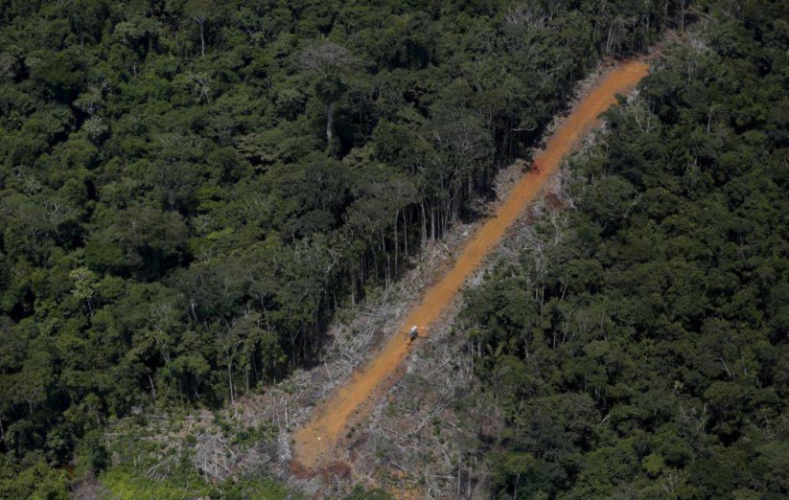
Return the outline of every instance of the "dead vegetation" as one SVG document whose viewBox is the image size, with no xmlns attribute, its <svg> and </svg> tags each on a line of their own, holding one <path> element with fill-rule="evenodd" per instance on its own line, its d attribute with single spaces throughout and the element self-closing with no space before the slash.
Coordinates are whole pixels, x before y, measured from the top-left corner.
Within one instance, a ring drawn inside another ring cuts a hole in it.
<svg viewBox="0 0 789 500">
<path fill-rule="evenodd" d="M 503 427 L 503 421 L 495 401 L 491 395 L 480 390 L 474 375 L 474 358 L 481 346 L 473 345 L 451 320 L 435 326 L 419 348 L 412 351 L 406 361 L 403 376 L 377 405 L 372 416 L 364 427 L 355 429 L 349 447 L 348 460 L 354 464 L 354 472 L 358 481 L 364 479 L 372 485 L 383 486 L 395 493 L 409 491 L 417 493 L 419 498 L 484 498 L 488 471 L 483 456 L 494 446 Z M 551 180 L 542 199 L 531 206 L 488 261 L 488 267 L 500 259 L 513 260 L 525 247 L 538 254 L 546 250 L 535 232 L 534 221 L 548 221 L 556 227 L 563 227 L 566 223 L 565 208 L 573 206 L 566 193 L 567 175 L 566 168 Z M 476 286 L 486 271 L 482 268 L 468 286 Z"/>
<path fill-rule="evenodd" d="M 495 400 L 478 389 L 474 373 L 475 349 L 452 322 L 460 302 L 441 324 L 433 325 L 429 337 L 421 338 L 406 360 L 403 375 L 376 405 L 370 420 L 349 430 L 345 458 L 314 474 L 292 463 L 291 432 L 305 423 L 315 405 L 350 377 L 355 369 L 371 360 L 383 339 L 394 333 L 409 307 L 430 283 L 442 274 L 479 223 L 457 224 L 443 239 L 424 248 L 410 271 L 389 287 L 373 293 L 354 307 L 339 311 L 320 364 L 309 370 L 300 370 L 260 394 L 242 397 L 220 412 L 196 411 L 185 417 L 147 416 L 146 439 L 161 444 L 164 449 L 179 448 L 191 440 L 190 461 L 199 472 L 212 483 L 264 471 L 309 496 L 335 497 L 349 492 L 356 483 L 385 488 L 401 498 L 483 498 L 487 473 L 483 454 L 495 444 L 503 425 Z M 546 185 L 544 196 L 524 213 L 505 239 L 469 281 L 466 287 L 477 287 L 490 265 L 500 259 L 511 260 L 525 248 L 539 255 L 544 250 L 532 227 L 537 220 L 548 220 L 558 229 L 567 222 L 562 210 L 574 208 L 565 190 L 569 173 L 564 166 Z M 495 188 L 500 201 L 528 166 L 517 162 L 499 172 Z M 145 473 L 152 478 L 166 469 L 173 455 L 162 453 L 161 462 Z M 591 76 L 581 87 L 580 97 L 601 77 L 602 71 Z M 480 213 L 491 213 L 499 201 L 483 206 Z M 565 118 L 558 116 L 548 130 L 555 131 Z M 250 433 L 254 437 L 242 442 L 233 437 Z M 586 140 L 587 148 L 595 139 L 592 133 Z"/>
</svg>

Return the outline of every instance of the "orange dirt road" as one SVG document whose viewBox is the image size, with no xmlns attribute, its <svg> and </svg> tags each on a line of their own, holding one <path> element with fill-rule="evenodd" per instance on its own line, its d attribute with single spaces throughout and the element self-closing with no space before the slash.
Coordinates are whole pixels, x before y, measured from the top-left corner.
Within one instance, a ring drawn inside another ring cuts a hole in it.
<svg viewBox="0 0 789 500">
<path fill-rule="evenodd" d="M 294 460 L 302 466 L 313 470 L 319 465 L 337 458 L 336 447 L 351 425 L 362 420 L 366 402 L 394 381 L 392 376 L 406 355 L 409 348 L 407 333 L 411 325 L 419 325 L 422 332 L 439 318 L 463 286 L 465 279 L 474 273 L 489 252 L 499 243 L 508 227 L 513 224 L 523 211 L 536 197 L 548 178 L 558 169 L 564 156 L 571 152 L 581 137 L 595 125 L 600 114 L 616 102 L 616 94 L 629 92 L 648 72 L 648 66 L 641 61 L 626 62 L 610 71 L 574 110 L 550 139 L 545 149 L 535 160 L 535 168 L 516 184 L 493 216 L 486 221 L 467 244 L 451 270 L 426 291 L 420 303 L 414 305 L 407 318 L 399 327 L 397 333 L 390 338 L 380 353 L 364 368 L 356 371 L 345 385 L 337 389 L 329 398 L 318 405 L 311 420 L 295 434 Z"/>
</svg>

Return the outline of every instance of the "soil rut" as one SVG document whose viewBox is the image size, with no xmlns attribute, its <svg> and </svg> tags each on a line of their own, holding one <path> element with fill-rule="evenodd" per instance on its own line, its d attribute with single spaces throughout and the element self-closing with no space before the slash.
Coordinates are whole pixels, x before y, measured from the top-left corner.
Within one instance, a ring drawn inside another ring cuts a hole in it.
<svg viewBox="0 0 789 500">
<path fill-rule="evenodd" d="M 599 114 L 616 102 L 615 95 L 631 90 L 648 73 L 648 66 L 639 60 L 621 64 L 607 74 L 601 82 L 576 106 L 563 124 L 549 140 L 544 150 L 535 158 L 534 169 L 518 181 L 494 215 L 486 221 L 471 238 L 450 271 L 429 287 L 419 303 L 412 307 L 406 319 L 376 357 L 364 368 L 356 371 L 347 382 L 317 406 L 310 421 L 295 433 L 294 454 L 295 465 L 313 470 L 319 465 L 337 458 L 337 448 L 343 437 L 354 423 L 361 422 L 373 396 L 393 383 L 396 370 L 407 354 L 409 347 L 407 332 L 411 325 L 418 325 L 423 332 L 442 315 L 463 286 L 465 280 L 474 273 L 491 249 L 499 243 L 508 228 L 535 198 L 546 181 L 560 165 L 563 157 L 572 151 L 582 135 L 595 125 Z"/>
</svg>

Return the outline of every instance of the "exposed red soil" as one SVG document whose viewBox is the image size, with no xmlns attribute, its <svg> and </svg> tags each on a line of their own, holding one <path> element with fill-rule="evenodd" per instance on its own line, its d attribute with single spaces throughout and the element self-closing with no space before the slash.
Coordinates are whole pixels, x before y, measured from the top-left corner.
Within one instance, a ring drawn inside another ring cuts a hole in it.
<svg viewBox="0 0 789 500">
<path fill-rule="evenodd" d="M 373 360 L 365 367 L 355 372 L 349 381 L 316 407 L 311 420 L 295 434 L 294 461 L 292 470 L 301 474 L 318 469 L 339 473 L 346 471 L 338 460 L 343 441 L 355 425 L 364 419 L 375 400 L 376 395 L 380 395 L 398 379 L 400 366 L 409 349 L 418 347 L 418 341 L 410 348 L 407 333 L 411 325 L 419 325 L 421 332 L 425 332 L 451 308 L 452 303 L 468 277 L 472 276 L 489 253 L 501 240 L 507 230 L 538 195 L 546 182 L 561 164 L 562 158 L 573 150 L 581 137 L 597 123 L 599 115 L 616 101 L 616 95 L 631 90 L 648 73 L 648 66 L 639 60 L 620 64 L 608 73 L 573 110 L 561 126 L 549 140 L 543 152 L 536 157 L 533 168 L 519 180 L 493 215 L 476 232 L 463 249 L 453 267 L 428 288 L 420 301 L 412 307 L 406 319 Z"/>
</svg>

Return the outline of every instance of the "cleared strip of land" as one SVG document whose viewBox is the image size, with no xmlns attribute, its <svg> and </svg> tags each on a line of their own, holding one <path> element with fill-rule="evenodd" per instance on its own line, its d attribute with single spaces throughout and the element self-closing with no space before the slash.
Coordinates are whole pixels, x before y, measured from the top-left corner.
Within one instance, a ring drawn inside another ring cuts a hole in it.
<svg viewBox="0 0 789 500">
<path fill-rule="evenodd" d="M 318 464 L 330 462 L 336 458 L 338 446 L 351 425 L 363 419 L 367 401 L 393 381 L 392 375 L 406 355 L 409 348 L 407 332 L 411 325 L 419 325 L 423 330 L 439 319 L 463 286 L 465 280 L 474 273 L 490 251 L 499 243 L 507 229 L 536 197 L 547 180 L 560 166 L 562 158 L 572 151 L 581 137 L 595 125 L 600 114 L 617 101 L 615 96 L 633 89 L 648 73 L 648 66 L 639 60 L 620 64 L 609 72 L 573 110 L 564 123 L 549 140 L 544 150 L 535 160 L 535 168 L 521 179 L 513 188 L 495 214 L 484 223 L 468 242 L 452 268 L 424 293 L 420 302 L 413 305 L 406 319 L 376 357 L 365 367 L 359 370 L 342 386 L 316 408 L 311 420 L 295 434 L 294 460 L 303 466 L 313 470 Z"/>
</svg>

